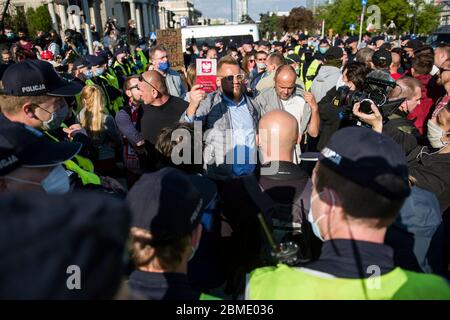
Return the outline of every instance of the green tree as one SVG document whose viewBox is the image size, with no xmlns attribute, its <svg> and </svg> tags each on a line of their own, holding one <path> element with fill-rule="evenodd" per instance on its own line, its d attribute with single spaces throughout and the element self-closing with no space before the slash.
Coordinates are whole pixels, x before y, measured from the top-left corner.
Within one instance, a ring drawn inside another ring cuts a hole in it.
<svg viewBox="0 0 450 320">
<path fill-rule="evenodd" d="M 21 10 L 17 10 L 15 15 L 10 15 L 8 12 L 5 18 L 5 26 L 11 27 L 14 31 L 15 32 L 16 32 L 21 29 L 23 29 L 28 30 L 26 16 L 25 17 L 25 12 Z"/>
<path fill-rule="evenodd" d="M 260 20 L 259 29 L 263 38 L 269 37 L 268 38 L 270 39 L 275 32 L 279 29 L 278 18 L 275 14 L 269 15 L 269 13 L 265 13 L 267 14 L 260 14 Z"/>
<path fill-rule="evenodd" d="M 354 24 L 359 31 L 359 22 L 362 8 L 359 0 L 338 0 L 333 3 L 321 9 L 319 15 L 320 19 L 325 19 L 326 25 L 326 29 L 332 28 L 336 32 L 343 34 L 348 33 L 350 24 Z M 394 21 L 398 33 L 408 31 L 412 32 L 413 24 L 414 7 L 410 3 L 419 2 L 423 2 L 423 0 L 416 0 L 412 1 L 404 0 L 368 0 L 368 6 L 377 5 L 380 9 L 381 17 L 380 26 L 389 25 L 390 21 Z M 439 9 L 432 5 L 427 5 L 423 4 L 418 6 L 417 11 L 417 25 L 419 32 L 425 33 L 433 30 L 438 22 Z M 366 30 L 367 14 L 363 26 L 364 31 Z M 379 29 L 378 32 L 386 30 Z"/>
<path fill-rule="evenodd" d="M 36 35 L 36 31 L 49 31 L 52 27 L 52 22 L 51 17 L 46 6 L 40 6 L 35 9 L 31 7 L 27 9 L 26 13 L 26 17 L 28 28 L 30 35 Z"/>
<path fill-rule="evenodd" d="M 433 32 L 439 25 L 439 15 L 442 9 L 441 7 L 433 4 L 427 4 L 422 0 L 415 0 L 415 5 L 417 9 L 416 18 L 416 33 L 421 34 L 429 34 Z M 412 20 L 410 30 L 412 31 L 414 27 L 414 22 Z M 414 6 L 413 9 L 414 12 Z"/>
<path fill-rule="evenodd" d="M 286 22 L 287 31 L 292 32 L 303 32 L 303 30 L 307 30 L 312 31 L 316 24 L 313 15 L 312 11 L 307 9 L 303 7 L 298 7 L 291 10 Z"/>
</svg>

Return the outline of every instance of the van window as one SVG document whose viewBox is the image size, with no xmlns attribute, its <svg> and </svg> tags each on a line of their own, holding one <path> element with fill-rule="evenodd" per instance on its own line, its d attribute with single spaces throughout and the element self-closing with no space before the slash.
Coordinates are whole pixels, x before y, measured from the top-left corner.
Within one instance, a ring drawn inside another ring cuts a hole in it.
<svg viewBox="0 0 450 320">
<path fill-rule="evenodd" d="M 249 40 L 253 42 L 255 41 L 252 35 L 239 35 L 237 36 L 226 36 L 220 37 L 224 42 L 224 46 L 227 47 L 232 46 L 239 47 L 244 41 Z M 205 42 L 212 48 L 215 44 L 215 40 L 219 37 L 215 36 L 217 37 L 199 38 L 192 38 L 186 39 L 186 45 L 190 44 L 195 42 L 198 46 Z"/>
</svg>

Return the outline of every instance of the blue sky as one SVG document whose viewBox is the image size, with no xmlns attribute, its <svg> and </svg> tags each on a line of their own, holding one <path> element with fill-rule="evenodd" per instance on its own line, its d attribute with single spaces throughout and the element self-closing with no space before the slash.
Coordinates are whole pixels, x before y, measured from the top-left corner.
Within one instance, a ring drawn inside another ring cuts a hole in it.
<svg viewBox="0 0 450 320">
<path fill-rule="evenodd" d="M 300 6 L 305 6 L 305 0 L 295 0 L 297 1 L 289 0 L 248 0 L 249 11 L 249 15 L 255 20 L 259 20 L 259 13 L 265 13 L 268 11 L 290 11 L 292 8 Z M 189 0 L 194 3 L 195 7 L 202 12 L 204 16 L 211 18 L 230 18 L 230 12 L 231 0 Z M 235 0 L 232 1 L 235 3 Z"/>
</svg>

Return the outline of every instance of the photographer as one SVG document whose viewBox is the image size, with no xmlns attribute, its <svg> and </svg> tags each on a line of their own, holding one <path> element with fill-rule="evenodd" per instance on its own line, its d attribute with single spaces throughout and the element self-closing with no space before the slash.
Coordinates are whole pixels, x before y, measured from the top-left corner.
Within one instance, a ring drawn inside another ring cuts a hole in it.
<svg viewBox="0 0 450 320">
<path fill-rule="evenodd" d="M 64 61 L 73 60 L 73 57 L 80 57 L 84 55 L 85 53 L 82 42 L 80 42 L 80 37 L 78 36 L 77 35 L 76 31 L 71 29 L 66 29 L 64 35 L 64 42 L 62 47 L 62 51 L 65 55 Z"/>
<path fill-rule="evenodd" d="M 317 148 L 319 150 L 323 148 L 333 133 L 338 130 L 340 122 L 340 115 L 344 110 L 344 106 L 335 106 L 334 101 L 338 94 L 338 91 L 334 86 L 319 103 L 319 111 L 321 122 L 321 132 Z M 360 91 L 364 89 L 366 77 L 370 71 L 369 67 L 365 64 L 360 62 L 351 62 L 346 64 L 343 70 L 343 80 L 346 86 L 349 88 L 350 92 L 355 91 Z"/>
<path fill-rule="evenodd" d="M 130 47 L 130 51 L 133 55 L 139 40 L 139 36 L 136 29 L 136 24 L 134 20 L 130 19 L 128 22 L 128 25 L 126 33 L 127 35 L 127 42 Z"/>
<path fill-rule="evenodd" d="M 407 154 L 408 166 L 410 176 L 414 179 L 414 184 L 418 187 L 434 193 L 437 197 L 439 201 L 441 212 L 443 212 L 450 207 L 450 105 L 448 104 L 438 111 L 436 116 L 428 120 L 427 124 L 428 130 L 427 136 L 431 147 L 417 145 L 412 151 Z M 364 113 L 359 110 L 358 102 L 353 109 L 354 114 L 360 119 L 373 127 L 373 130 L 380 132 L 384 131 L 383 119 L 378 109 L 375 105 L 371 106 L 373 113 L 371 114 Z"/>
<path fill-rule="evenodd" d="M 405 77 L 397 80 L 397 85 L 390 93 L 389 100 L 405 99 L 399 107 L 388 110 L 382 109 L 386 112 L 388 121 L 383 127 L 383 133 L 389 136 L 401 146 L 407 154 L 415 148 L 421 140 L 421 137 L 419 132 L 414 125 L 412 121 L 407 118 L 407 115 L 414 111 L 420 103 L 422 95 L 421 88 L 421 82 L 415 78 L 409 77 Z"/>
</svg>

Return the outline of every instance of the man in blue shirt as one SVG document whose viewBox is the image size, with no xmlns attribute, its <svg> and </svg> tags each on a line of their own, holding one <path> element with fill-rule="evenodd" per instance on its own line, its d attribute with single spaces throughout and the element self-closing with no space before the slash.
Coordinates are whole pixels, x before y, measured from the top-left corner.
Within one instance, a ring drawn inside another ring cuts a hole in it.
<svg viewBox="0 0 450 320">
<path fill-rule="evenodd" d="M 219 60 L 217 70 L 217 84 L 218 90 L 206 96 L 198 106 L 191 104 L 181 118 L 182 122 L 202 121 L 205 130 L 204 135 L 205 144 L 204 157 L 204 167 L 209 177 L 218 180 L 224 180 L 229 177 L 247 175 L 254 171 L 257 159 L 256 152 L 255 136 L 259 115 L 259 105 L 251 98 L 244 94 L 244 74 L 236 60 L 227 56 Z M 202 91 L 200 88 L 193 91 Z"/>
</svg>

